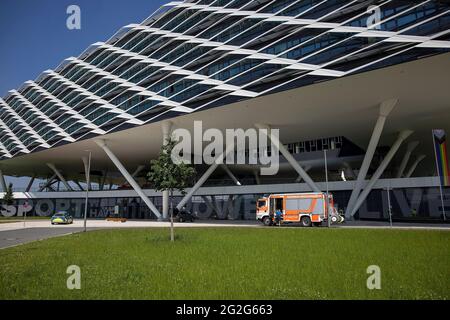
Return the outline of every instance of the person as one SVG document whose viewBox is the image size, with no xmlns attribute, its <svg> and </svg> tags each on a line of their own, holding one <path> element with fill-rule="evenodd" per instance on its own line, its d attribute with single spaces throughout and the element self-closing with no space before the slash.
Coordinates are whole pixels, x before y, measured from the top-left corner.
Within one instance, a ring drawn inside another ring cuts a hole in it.
<svg viewBox="0 0 450 320">
<path fill-rule="evenodd" d="M 275 223 L 279 225 L 280 225 L 283 218 L 282 217 L 282 213 L 280 209 L 277 209 L 275 215 Z"/>
</svg>

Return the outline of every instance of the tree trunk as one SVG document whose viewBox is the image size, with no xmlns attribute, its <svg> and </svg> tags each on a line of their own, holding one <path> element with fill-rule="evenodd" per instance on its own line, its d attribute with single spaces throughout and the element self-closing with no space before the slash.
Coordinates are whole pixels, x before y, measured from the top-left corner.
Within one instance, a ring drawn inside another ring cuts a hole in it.
<svg viewBox="0 0 450 320">
<path fill-rule="evenodd" d="M 173 215 L 173 190 L 171 190 L 170 193 L 170 219 L 171 223 L 170 230 L 170 236 L 171 242 L 174 242 L 174 232 Z"/>
</svg>

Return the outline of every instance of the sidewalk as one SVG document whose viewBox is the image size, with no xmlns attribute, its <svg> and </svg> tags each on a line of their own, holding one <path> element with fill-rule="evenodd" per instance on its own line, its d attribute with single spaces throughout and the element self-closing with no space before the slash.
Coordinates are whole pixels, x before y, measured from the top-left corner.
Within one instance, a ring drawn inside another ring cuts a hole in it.
<svg viewBox="0 0 450 320">
<path fill-rule="evenodd" d="M 110 228 L 136 228 L 159 227 L 170 227 L 170 222 L 166 221 L 144 220 L 129 220 L 123 223 L 103 220 L 87 220 L 87 226 L 89 229 Z M 16 230 L 28 228 L 76 229 L 83 229 L 83 220 L 77 219 L 70 225 L 51 225 L 49 220 L 27 220 L 24 227 L 24 222 L 0 223 L 0 231 Z M 174 222 L 175 227 L 258 227 L 267 228 L 257 221 L 249 220 L 197 220 L 196 222 L 190 223 L 184 223 Z M 394 222 L 392 229 L 442 230 L 446 230 L 450 231 L 450 224 L 416 223 Z M 388 222 L 376 221 L 348 221 L 341 225 L 333 225 L 332 228 L 358 228 L 381 229 L 387 229 L 391 228 Z M 292 224 L 285 227 L 290 227 L 301 228 L 298 224 Z M 327 227 L 324 224 L 322 228 Z"/>
</svg>

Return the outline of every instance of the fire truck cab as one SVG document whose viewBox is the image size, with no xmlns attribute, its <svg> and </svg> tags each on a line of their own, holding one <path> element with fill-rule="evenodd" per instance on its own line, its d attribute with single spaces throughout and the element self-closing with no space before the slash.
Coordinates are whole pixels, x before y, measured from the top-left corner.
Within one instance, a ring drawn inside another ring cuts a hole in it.
<svg viewBox="0 0 450 320">
<path fill-rule="evenodd" d="M 278 210 L 281 212 L 281 223 L 299 223 L 304 227 L 308 227 L 313 225 L 319 225 L 330 218 L 332 223 L 342 223 L 344 219 L 337 211 L 334 205 L 333 198 L 329 193 L 328 210 L 327 209 L 326 193 L 298 193 L 296 194 L 273 194 L 263 198 L 260 198 L 257 202 L 256 215 L 256 219 L 260 221 L 267 226 L 274 225 L 275 215 Z"/>
</svg>

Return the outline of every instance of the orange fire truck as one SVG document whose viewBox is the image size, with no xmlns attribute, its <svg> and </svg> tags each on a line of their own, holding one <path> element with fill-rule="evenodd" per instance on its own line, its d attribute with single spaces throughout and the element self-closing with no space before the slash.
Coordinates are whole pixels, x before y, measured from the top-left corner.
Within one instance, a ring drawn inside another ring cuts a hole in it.
<svg viewBox="0 0 450 320">
<path fill-rule="evenodd" d="M 330 193 L 328 203 L 329 209 L 327 209 L 326 193 L 317 193 L 278 194 L 273 194 L 257 200 L 256 219 L 260 221 L 267 226 L 278 224 L 275 222 L 286 223 L 299 223 L 306 228 L 313 225 L 319 225 L 330 217 L 331 223 L 341 223 L 345 220 L 337 211 L 334 205 L 333 197 Z M 280 219 L 277 219 L 277 212 L 279 213 Z"/>
</svg>

